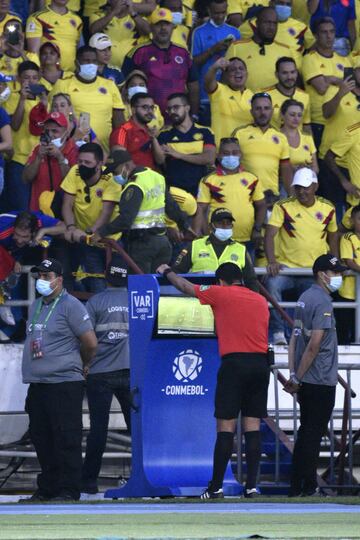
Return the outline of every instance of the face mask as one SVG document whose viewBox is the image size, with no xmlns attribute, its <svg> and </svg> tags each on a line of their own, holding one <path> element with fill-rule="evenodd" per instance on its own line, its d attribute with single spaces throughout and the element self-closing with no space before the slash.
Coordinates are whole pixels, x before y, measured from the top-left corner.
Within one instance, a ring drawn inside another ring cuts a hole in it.
<svg viewBox="0 0 360 540">
<path fill-rule="evenodd" d="M 275 8 L 277 15 L 279 22 L 287 20 L 291 15 L 291 6 L 283 5 L 276 5 Z"/>
<path fill-rule="evenodd" d="M 6 87 L 0 94 L 0 102 L 2 103 L 8 100 L 9 97 L 11 93 L 11 91 L 9 87 Z"/>
<path fill-rule="evenodd" d="M 93 79 L 95 78 L 97 74 L 97 70 L 98 66 L 95 64 L 84 64 L 79 66 L 79 74 L 81 78 L 88 81 Z"/>
<path fill-rule="evenodd" d="M 221 241 L 225 241 L 229 240 L 232 236 L 232 229 L 229 229 L 215 228 L 214 234 L 217 239 Z"/>
<path fill-rule="evenodd" d="M 54 289 L 51 288 L 51 283 L 56 280 L 54 280 L 50 282 L 46 280 L 41 279 L 37 279 L 36 282 L 36 289 L 39 294 L 46 297 L 50 295 L 50 294 L 54 292 Z"/>
<path fill-rule="evenodd" d="M 173 24 L 178 25 L 182 24 L 183 20 L 183 16 L 182 12 L 172 12 L 172 20 Z"/>
<path fill-rule="evenodd" d="M 342 276 L 334 276 L 330 277 L 330 283 L 327 283 L 326 285 L 330 292 L 334 292 L 340 289 L 343 280 Z"/>
<path fill-rule="evenodd" d="M 123 185 L 127 182 L 127 178 L 126 178 L 121 174 L 117 175 L 114 175 L 113 177 L 116 182 L 121 185 Z"/>
<path fill-rule="evenodd" d="M 79 165 L 79 173 L 81 178 L 85 181 L 90 180 L 96 173 L 96 166 L 94 167 L 88 167 L 84 165 Z"/>
<path fill-rule="evenodd" d="M 62 138 L 60 137 L 56 138 L 51 140 L 51 144 L 52 144 L 57 148 L 61 148 L 61 147 L 63 143 Z"/>
<path fill-rule="evenodd" d="M 75 141 L 76 146 L 79 148 L 85 144 L 86 144 L 86 141 L 80 139 L 80 140 Z"/>
<path fill-rule="evenodd" d="M 240 157 L 231 155 L 232 156 L 224 156 L 221 160 L 221 165 L 226 169 L 234 170 L 235 169 L 239 167 L 240 163 Z"/>
<path fill-rule="evenodd" d="M 140 93 L 147 93 L 147 88 L 145 87 L 139 86 L 136 86 L 128 88 L 128 95 L 129 101 L 135 94 Z"/>
</svg>

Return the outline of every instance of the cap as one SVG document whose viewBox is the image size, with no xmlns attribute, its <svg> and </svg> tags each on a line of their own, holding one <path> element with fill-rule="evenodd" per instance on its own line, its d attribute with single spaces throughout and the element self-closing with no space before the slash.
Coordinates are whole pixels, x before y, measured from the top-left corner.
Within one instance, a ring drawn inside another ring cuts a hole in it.
<svg viewBox="0 0 360 540">
<path fill-rule="evenodd" d="M 40 46 L 39 53 L 41 53 L 41 50 L 46 46 L 50 46 L 55 50 L 59 57 L 61 56 L 61 54 L 60 49 L 58 45 L 52 42 L 48 41 L 46 41 Z"/>
<path fill-rule="evenodd" d="M 171 23 L 173 22 L 172 16 L 172 12 L 169 9 L 165 8 L 157 7 L 151 14 L 149 18 L 149 20 L 151 24 L 156 24 L 159 22 L 163 21 Z"/>
<path fill-rule="evenodd" d="M 46 108 L 44 104 L 40 102 L 32 108 L 29 114 L 29 130 L 32 135 L 39 136 L 42 134 L 43 130 L 44 122 L 49 116 Z"/>
<path fill-rule="evenodd" d="M 297 186 L 308 187 L 313 183 L 318 183 L 317 176 L 315 172 L 311 169 L 307 167 L 305 167 L 297 170 L 294 175 L 293 180 L 291 185 L 293 186 Z"/>
<path fill-rule="evenodd" d="M 53 112 L 49 114 L 48 114 L 43 123 L 45 124 L 46 122 L 51 121 L 55 122 L 55 123 L 61 127 L 68 127 L 68 122 L 66 116 L 62 113 L 57 112 Z"/>
<path fill-rule="evenodd" d="M 115 150 L 111 151 L 109 156 L 106 162 L 106 167 L 104 173 L 105 174 L 114 172 L 118 166 L 119 165 L 132 161 L 132 157 L 128 151 L 126 150 Z"/>
<path fill-rule="evenodd" d="M 89 46 L 98 50 L 103 50 L 107 48 L 112 46 L 112 43 L 110 38 L 107 34 L 103 33 L 94 33 L 96 34 L 92 35 L 89 41 Z"/>
<path fill-rule="evenodd" d="M 211 215 L 210 223 L 211 221 L 211 223 L 223 220 L 224 219 L 230 219 L 231 221 L 235 221 L 235 219 L 232 214 L 228 209 L 224 208 L 216 208 Z"/>
<path fill-rule="evenodd" d="M 328 253 L 320 256 L 316 259 L 313 265 L 313 273 L 316 274 L 320 271 L 324 271 L 331 270 L 335 272 L 345 272 L 349 268 L 343 265 L 342 265 L 338 258 L 332 254 Z"/>
<path fill-rule="evenodd" d="M 127 266 L 125 262 L 120 255 L 113 254 L 112 258 L 106 270 L 106 274 L 105 275 L 106 279 L 112 286 L 117 287 L 122 287 L 126 286 L 127 282 L 127 278 L 128 270 Z"/>
<path fill-rule="evenodd" d="M 44 260 L 37 266 L 32 267 L 31 270 L 32 273 L 38 272 L 42 272 L 47 273 L 53 272 L 59 275 L 63 275 L 63 268 L 60 262 L 57 260 L 53 258 L 49 258 Z"/>
<path fill-rule="evenodd" d="M 134 76 L 138 76 L 142 78 L 143 80 L 147 82 L 148 78 L 146 74 L 142 71 L 137 69 L 132 71 L 128 74 L 128 75 L 125 80 L 125 86 L 127 86 L 129 82 Z"/>
<path fill-rule="evenodd" d="M 15 77 L 13 76 L 6 75 L 0 72 L 0 83 L 5 83 L 10 82 L 15 80 Z"/>
</svg>

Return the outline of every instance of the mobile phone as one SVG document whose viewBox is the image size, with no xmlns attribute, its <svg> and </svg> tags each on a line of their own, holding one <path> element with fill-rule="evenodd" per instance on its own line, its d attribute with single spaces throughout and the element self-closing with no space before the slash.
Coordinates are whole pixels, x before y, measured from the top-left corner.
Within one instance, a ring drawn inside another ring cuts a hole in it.
<svg viewBox="0 0 360 540">
<path fill-rule="evenodd" d="M 81 112 L 79 116 L 79 127 L 81 131 L 85 132 L 89 130 L 90 128 L 90 113 L 88 112 Z"/>
<path fill-rule="evenodd" d="M 344 73 L 343 78 L 345 79 L 349 77 L 352 77 L 353 79 L 353 68 L 351 67 L 345 67 L 344 69 Z"/>
<path fill-rule="evenodd" d="M 16 45 L 20 43 L 20 31 L 18 26 L 14 24 L 9 24 L 6 29 L 5 34 L 6 40 L 9 44 Z"/>
<path fill-rule="evenodd" d="M 51 136 L 45 130 L 40 136 L 40 143 L 44 145 L 47 145 L 51 143 Z"/>
<path fill-rule="evenodd" d="M 44 93 L 47 93 L 47 90 L 45 86 L 41 84 L 31 84 L 30 83 L 29 88 L 30 93 L 34 95 L 34 96 L 38 96 Z"/>
</svg>

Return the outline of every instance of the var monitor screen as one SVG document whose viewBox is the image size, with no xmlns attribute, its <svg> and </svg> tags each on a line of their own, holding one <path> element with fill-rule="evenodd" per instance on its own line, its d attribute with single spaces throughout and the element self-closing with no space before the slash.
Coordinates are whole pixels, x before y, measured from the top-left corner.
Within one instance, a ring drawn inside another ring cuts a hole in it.
<svg viewBox="0 0 360 540">
<path fill-rule="evenodd" d="M 159 301 L 158 314 L 158 334 L 165 335 L 176 335 L 189 334 L 209 336 L 215 336 L 214 318 L 211 307 L 206 305 L 201 305 L 197 298 L 174 296 L 161 296 Z"/>
</svg>

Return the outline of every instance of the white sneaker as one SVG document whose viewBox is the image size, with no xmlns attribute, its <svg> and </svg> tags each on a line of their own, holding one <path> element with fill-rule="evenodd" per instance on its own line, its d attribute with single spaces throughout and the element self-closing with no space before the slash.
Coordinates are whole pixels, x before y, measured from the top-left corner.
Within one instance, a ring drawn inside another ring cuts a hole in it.
<svg viewBox="0 0 360 540">
<path fill-rule="evenodd" d="M 14 326 L 15 324 L 15 320 L 10 307 L 8 306 L 2 305 L 4 306 L 0 306 L 0 319 L 8 325 L 10 326 Z"/>
<path fill-rule="evenodd" d="M 273 335 L 274 346 L 275 345 L 287 345 L 287 341 L 285 337 L 284 332 L 275 332 Z"/>
</svg>

